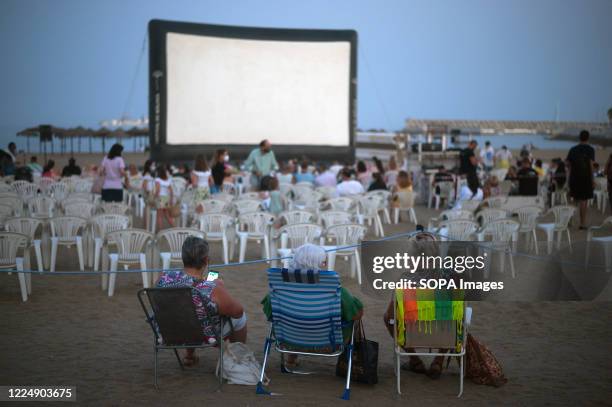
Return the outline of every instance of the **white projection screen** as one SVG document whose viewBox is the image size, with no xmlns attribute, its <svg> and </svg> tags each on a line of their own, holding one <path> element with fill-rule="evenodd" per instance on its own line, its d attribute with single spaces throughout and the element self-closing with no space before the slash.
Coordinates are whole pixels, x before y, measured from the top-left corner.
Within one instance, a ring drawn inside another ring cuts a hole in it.
<svg viewBox="0 0 612 407">
<path fill-rule="evenodd" d="M 191 159 L 196 152 L 207 154 L 217 148 L 228 148 L 237 156 L 244 156 L 263 139 L 272 140 L 276 154 L 288 157 L 310 155 L 319 159 L 345 159 L 354 157 L 356 78 L 356 32 L 351 30 L 301 30 L 221 26 L 152 20 L 149 24 L 150 52 L 150 122 L 152 157 L 165 160 Z"/>
</svg>

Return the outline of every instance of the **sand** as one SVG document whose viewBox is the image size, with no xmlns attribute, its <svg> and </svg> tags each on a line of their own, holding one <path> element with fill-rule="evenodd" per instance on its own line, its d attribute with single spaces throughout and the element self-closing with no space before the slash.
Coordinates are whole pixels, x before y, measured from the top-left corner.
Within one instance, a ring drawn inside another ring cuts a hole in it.
<svg viewBox="0 0 612 407">
<path fill-rule="evenodd" d="M 217 353 L 210 350 L 200 352 L 200 365 L 181 372 L 171 350 L 160 353 L 159 377 L 160 391 L 153 387 L 152 335 L 135 296 L 141 285 L 140 275 L 118 275 L 115 296 L 110 299 L 100 288 L 100 276 L 34 276 L 32 294 L 28 302 L 22 304 L 16 275 L 0 274 L 0 385 L 76 385 L 78 405 L 192 405 L 197 404 L 231 406 L 264 405 L 333 405 L 340 402 L 344 381 L 334 376 L 335 360 L 315 358 L 303 360 L 302 368 L 318 373 L 310 376 L 283 375 L 279 369 L 279 355 L 273 352 L 267 369 L 273 391 L 283 395 L 270 398 L 256 395 L 254 387 L 226 385 L 221 393 L 215 392 L 217 380 L 214 375 Z M 351 405 L 397 405 L 411 403 L 422 405 L 610 405 L 612 356 L 612 302 L 472 303 L 474 314 L 471 332 L 491 349 L 503 365 L 509 383 L 500 388 L 478 385 L 466 380 L 464 396 L 457 400 L 458 370 L 454 362 L 438 381 L 408 372 L 402 374 L 403 396 L 395 396 L 391 338 L 387 334 L 382 322 L 386 301 L 364 296 L 355 281 L 349 277 L 347 263 L 339 259 L 337 264 L 343 285 L 362 299 L 365 305 L 364 323 L 368 338 L 380 342 L 379 383 L 374 385 L 353 384 Z M 248 345 L 261 361 L 267 324 L 258 304 L 268 290 L 263 264 L 222 269 L 222 277 L 230 291 L 244 304 L 249 316 Z M 76 254 L 60 250 L 58 270 L 77 270 Z M 384 225 L 387 235 L 413 229 L 413 225 L 402 223 L 398 225 Z M 221 262 L 220 246 L 212 244 L 212 262 Z M 419 207 L 416 214 L 424 220 L 435 212 Z M 246 259 L 256 259 L 259 248 L 252 244 Z M 592 221 L 598 223 L 603 217 L 599 213 Z"/>
</svg>

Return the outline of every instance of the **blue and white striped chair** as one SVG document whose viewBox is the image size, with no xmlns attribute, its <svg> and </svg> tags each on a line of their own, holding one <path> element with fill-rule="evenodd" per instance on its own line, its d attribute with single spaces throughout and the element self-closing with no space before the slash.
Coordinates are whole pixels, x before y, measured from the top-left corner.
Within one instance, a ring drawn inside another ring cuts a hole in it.
<svg viewBox="0 0 612 407">
<path fill-rule="evenodd" d="M 263 386 L 266 365 L 272 344 L 284 360 L 284 353 L 313 356 L 338 357 L 345 349 L 342 332 L 340 283 L 338 274 L 332 271 L 294 270 L 269 268 L 268 273 L 272 319 L 270 329 L 264 348 L 264 358 L 259 382 L 256 390 L 256 394 L 270 394 Z M 350 399 L 350 378 L 354 333 L 352 333 L 350 342 L 347 346 L 349 353 L 349 363 L 345 389 L 342 398 L 346 400 Z M 282 363 L 282 371 L 288 373 Z"/>
</svg>

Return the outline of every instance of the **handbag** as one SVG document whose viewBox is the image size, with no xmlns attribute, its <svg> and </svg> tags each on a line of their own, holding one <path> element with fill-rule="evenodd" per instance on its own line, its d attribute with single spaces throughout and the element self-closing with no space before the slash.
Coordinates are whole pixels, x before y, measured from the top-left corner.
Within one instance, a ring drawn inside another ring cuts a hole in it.
<svg viewBox="0 0 612 407">
<path fill-rule="evenodd" d="M 475 339 L 472 335 L 468 333 L 466 345 L 466 360 L 465 377 L 470 379 L 477 384 L 490 385 L 496 387 L 500 387 L 506 383 L 507 379 L 504 374 L 502 367 L 493 354 L 486 346 Z"/>
<path fill-rule="evenodd" d="M 351 379 L 357 382 L 369 384 L 376 384 L 378 381 L 377 373 L 379 346 L 378 342 L 372 341 L 367 339 L 363 328 L 363 322 L 360 320 L 355 322 L 355 335 L 353 348 L 351 374 Z M 348 369 L 348 360 L 349 350 L 345 349 L 339 357 L 336 367 L 336 375 L 340 377 L 346 377 Z"/>
<path fill-rule="evenodd" d="M 217 377 L 221 374 L 224 379 L 228 380 L 228 384 L 256 385 L 259 381 L 261 366 L 250 349 L 245 344 L 238 342 L 231 342 L 227 341 L 225 345 L 225 349 L 223 353 L 223 360 L 218 360 L 216 371 Z M 264 376 L 263 385 L 269 384 L 269 379 Z"/>
</svg>

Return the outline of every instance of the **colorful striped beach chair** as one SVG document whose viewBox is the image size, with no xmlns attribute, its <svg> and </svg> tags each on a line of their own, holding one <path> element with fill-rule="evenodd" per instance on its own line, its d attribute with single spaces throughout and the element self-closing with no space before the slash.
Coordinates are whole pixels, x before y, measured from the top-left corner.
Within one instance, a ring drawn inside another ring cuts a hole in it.
<svg viewBox="0 0 612 407">
<path fill-rule="evenodd" d="M 264 388 L 263 383 L 268 357 L 273 344 L 275 350 L 281 353 L 281 370 L 285 373 L 293 373 L 284 368 L 284 353 L 313 356 L 338 357 L 345 349 L 342 332 L 340 283 L 338 273 L 331 271 L 295 270 L 271 268 L 268 273 L 272 314 L 269 333 L 264 345 L 264 356 L 260 378 L 256 391 L 257 394 L 272 394 Z M 350 342 L 347 346 L 349 353 L 349 362 L 345 388 L 342 398 L 348 400 L 350 395 L 351 364 L 354 332 L 352 333 Z"/>
<path fill-rule="evenodd" d="M 433 349 L 450 349 L 444 356 L 459 358 L 460 377 L 459 397 L 463 394 L 465 346 L 467 335 L 467 328 L 471 319 L 471 308 L 465 306 L 463 299 L 463 292 L 448 290 L 398 290 L 394 292 L 393 298 L 394 320 L 394 351 L 397 394 L 401 394 L 401 374 L 400 357 L 405 356 L 439 356 L 443 354 L 437 352 Z M 410 353 L 405 349 L 415 349 Z"/>
</svg>

